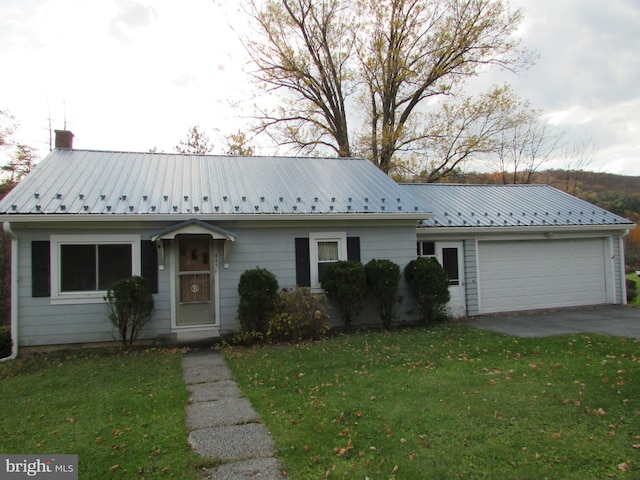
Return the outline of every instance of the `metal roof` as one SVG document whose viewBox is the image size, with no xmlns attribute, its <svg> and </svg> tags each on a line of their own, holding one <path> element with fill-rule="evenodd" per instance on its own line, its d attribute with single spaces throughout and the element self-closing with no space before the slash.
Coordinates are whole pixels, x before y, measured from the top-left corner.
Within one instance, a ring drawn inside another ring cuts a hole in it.
<svg viewBox="0 0 640 480">
<path fill-rule="evenodd" d="M 0 202 L 0 214 L 84 216 L 100 214 L 139 215 L 197 215 L 336 214 L 404 214 L 420 215 L 428 210 L 413 198 L 410 191 L 403 188 L 365 159 L 224 156 L 150 153 L 138 153 L 58 149 L 51 153 Z"/>
<path fill-rule="evenodd" d="M 420 222 L 423 227 L 503 227 L 536 226 L 622 225 L 629 226 L 634 224 L 628 220 L 548 185 L 489 185 L 449 184 L 403 184 L 402 188 L 411 193 L 418 201 L 430 206 L 434 214 L 433 218 Z"/>
</svg>

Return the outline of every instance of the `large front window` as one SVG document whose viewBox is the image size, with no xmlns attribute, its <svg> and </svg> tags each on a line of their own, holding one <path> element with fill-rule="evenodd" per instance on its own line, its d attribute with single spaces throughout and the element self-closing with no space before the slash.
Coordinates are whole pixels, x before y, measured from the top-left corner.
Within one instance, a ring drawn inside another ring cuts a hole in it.
<svg viewBox="0 0 640 480">
<path fill-rule="evenodd" d="M 51 236 L 51 285 L 52 301 L 66 303 L 102 301 L 105 292 L 114 281 L 140 274 L 139 262 L 140 254 L 139 243 L 141 238 L 137 235 L 69 236 L 65 235 Z"/>
<path fill-rule="evenodd" d="M 91 291 L 100 291 L 107 290 L 114 281 L 132 276 L 132 244 L 60 244 L 60 292 Z"/>
</svg>

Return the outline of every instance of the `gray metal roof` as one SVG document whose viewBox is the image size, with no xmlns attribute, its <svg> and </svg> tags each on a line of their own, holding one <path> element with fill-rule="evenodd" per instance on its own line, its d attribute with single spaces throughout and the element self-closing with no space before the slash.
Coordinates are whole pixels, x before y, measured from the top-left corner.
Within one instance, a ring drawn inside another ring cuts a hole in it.
<svg viewBox="0 0 640 480">
<path fill-rule="evenodd" d="M 182 215 L 271 214 L 303 214 L 308 213 L 331 214 L 418 214 L 428 211 L 413 198 L 410 191 L 401 187 L 367 160 L 361 159 L 223 156 L 95 151 L 60 149 L 52 152 L 0 202 L 0 214 L 62 214 L 66 215 L 117 214 L 123 215 L 156 214 Z"/>
<path fill-rule="evenodd" d="M 429 205 L 434 214 L 433 218 L 421 222 L 424 227 L 491 227 L 548 226 L 611 225 L 634 225 L 630 221 L 587 202 L 547 185 L 500 185 L 436 184 L 403 184 L 402 188 L 411 194 L 424 204 Z"/>
</svg>

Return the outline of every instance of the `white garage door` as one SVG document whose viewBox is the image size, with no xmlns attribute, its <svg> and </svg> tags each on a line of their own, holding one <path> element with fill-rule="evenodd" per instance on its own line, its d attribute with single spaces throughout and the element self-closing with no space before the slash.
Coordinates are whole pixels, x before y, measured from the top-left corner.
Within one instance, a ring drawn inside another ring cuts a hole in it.
<svg viewBox="0 0 640 480">
<path fill-rule="evenodd" d="M 487 313 L 585 305 L 603 304 L 607 301 L 604 244 L 602 239 L 576 240 L 517 241 L 505 242 L 479 242 L 479 288 L 481 313 Z"/>
</svg>

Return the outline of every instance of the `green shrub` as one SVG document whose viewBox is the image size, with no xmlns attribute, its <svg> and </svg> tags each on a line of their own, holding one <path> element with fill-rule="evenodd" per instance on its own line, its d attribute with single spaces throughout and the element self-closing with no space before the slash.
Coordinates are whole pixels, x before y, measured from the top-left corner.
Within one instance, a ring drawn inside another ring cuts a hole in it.
<svg viewBox="0 0 640 480">
<path fill-rule="evenodd" d="M 123 346 L 131 346 L 151 319 L 154 307 L 154 300 L 143 277 L 135 276 L 113 282 L 107 291 L 106 297 L 108 314 L 109 318 L 118 331 L 119 336 Z"/>
<path fill-rule="evenodd" d="M 250 346 L 264 343 L 266 341 L 266 337 L 265 333 L 253 331 L 243 331 L 234 334 L 231 340 L 231 345 L 240 346 Z"/>
<path fill-rule="evenodd" d="M 278 290 L 278 283 L 276 277 L 269 271 L 264 268 L 257 268 L 243 272 L 240 278 L 238 286 L 239 303 L 237 312 L 242 332 L 257 332 L 266 333 L 268 329 L 268 323 L 275 311 L 275 306 Z"/>
<path fill-rule="evenodd" d="M 359 314 L 362 309 L 366 292 L 366 279 L 364 267 L 359 261 L 340 261 L 330 264 L 325 272 L 321 281 L 321 286 L 326 292 L 328 296 L 336 301 L 342 319 L 346 327 L 350 327 L 353 319 Z"/>
<path fill-rule="evenodd" d="M 627 296 L 627 301 L 628 303 L 632 303 L 636 298 L 638 294 L 637 285 L 637 283 L 632 279 L 627 278 L 626 280 Z"/>
<path fill-rule="evenodd" d="M 269 322 L 268 338 L 278 342 L 296 342 L 319 339 L 331 329 L 326 301 L 323 296 L 314 295 L 309 288 L 296 288 L 290 291 L 284 290 L 279 293 L 276 304 L 276 312 Z"/>
<path fill-rule="evenodd" d="M 0 327 L 0 358 L 4 358 L 10 356 L 12 352 L 12 348 L 13 344 L 11 336 L 11 332 L 10 327 Z"/>
<path fill-rule="evenodd" d="M 394 307 L 399 302 L 398 290 L 401 274 L 400 267 L 392 261 L 386 259 L 378 260 L 374 259 L 365 264 L 365 270 L 367 285 L 373 296 L 375 302 L 377 306 L 380 318 L 385 329 L 390 329 L 394 315 Z"/>
<path fill-rule="evenodd" d="M 450 299 L 449 286 L 449 281 L 447 273 L 435 258 L 429 257 L 420 257 L 408 263 L 404 270 L 404 275 L 418 304 L 420 312 L 420 316 L 423 323 L 428 324 L 438 323 L 446 319 L 446 305 Z"/>
</svg>

